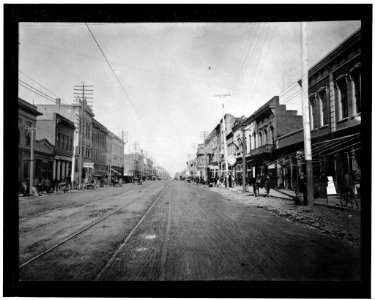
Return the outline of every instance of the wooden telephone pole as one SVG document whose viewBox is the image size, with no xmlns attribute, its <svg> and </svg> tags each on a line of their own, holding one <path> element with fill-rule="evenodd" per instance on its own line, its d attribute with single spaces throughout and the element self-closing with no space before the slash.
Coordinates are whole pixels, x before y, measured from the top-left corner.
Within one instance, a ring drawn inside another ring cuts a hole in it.
<svg viewBox="0 0 375 300">
<path fill-rule="evenodd" d="M 303 121 L 304 143 L 304 150 L 306 166 L 306 184 L 307 194 L 306 205 L 310 208 L 312 208 L 314 204 L 313 191 L 313 180 L 312 163 L 311 140 L 310 115 L 309 110 L 308 87 L 308 66 L 307 43 L 307 23 L 302 21 L 301 26 L 301 54 L 302 66 L 301 70 L 302 76 L 301 80 L 302 92 L 302 107 Z"/>
<path fill-rule="evenodd" d="M 30 132 L 31 136 L 30 147 L 30 184 L 29 191 L 30 195 L 32 195 L 32 191 L 34 178 L 34 143 L 35 137 L 34 132 L 36 131 L 36 127 L 31 127 L 26 127 L 26 129 Z"/>
<path fill-rule="evenodd" d="M 94 87 L 91 85 L 85 85 L 83 81 L 82 85 L 78 86 L 74 86 L 74 91 L 75 101 L 79 103 L 79 110 L 80 108 L 79 117 L 79 163 L 78 167 L 79 171 L 78 177 L 79 183 L 79 187 L 81 187 L 82 181 L 83 156 L 83 137 L 84 117 L 86 109 L 86 105 L 90 102 L 92 102 L 93 96 L 92 98 L 93 93 L 93 89 L 86 89 Z"/>
<path fill-rule="evenodd" d="M 242 135 L 243 133 L 242 140 L 242 152 L 243 156 L 242 161 L 242 192 L 246 193 L 246 156 L 247 150 L 246 137 L 245 132 L 246 126 L 243 122 L 241 125 Z"/>
</svg>

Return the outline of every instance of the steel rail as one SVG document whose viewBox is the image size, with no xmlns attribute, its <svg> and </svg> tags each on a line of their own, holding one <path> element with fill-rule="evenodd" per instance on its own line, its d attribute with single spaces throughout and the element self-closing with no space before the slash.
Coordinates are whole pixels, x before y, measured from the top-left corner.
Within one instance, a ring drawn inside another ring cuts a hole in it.
<svg viewBox="0 0 375 300">
<path fill-rule="evenodd" d="M 107 215 L 92 223 L 88 225 L 82 229 L 53 246 L 39 254 L 20 265 L 19 268 L 20 269 L 34 261 L 39 258 L 45 255 L 63 244 L 77 236 L 91 228 L 114 214 L 120 210 L 132 204 L 137 201 L 141 197 L 138 197 L 131 202 L 113 211 Z"/>
<path fill-rule="evenodd" d="M 49 213 L 61 210 L 68 208 L 71 208 L 80 207 L 78 202 L 78 205 L 74 205 L 70 206 L 62 207 L 49 210 L 46 211 L 36 215 L 32 215 L 27 217 L 21 218 L 20 217 L 19 222 L 22 222 L 45 215 Z M 92 204 L 104 200 L 101 198 L 92 202 L 85 203 L 84 206 Z M 126 193 L 134 191 L 138 191 L 135 189 L 133 190 L 127 190 Z M 113 195 L 113 197 L 124 195 L 120 193 L 120 194 Z"/>
<path fill-rule="evenodd" d="M 47 226 L 56 224 L 62 222 L 71 217 L 79 214 L 82 213 L 90 211 L 92 209 L 91 205 L 97 202 L 102 201 L 103 201 L 103 199 L 99 199 L 92 202 L 87 203 L 80 207 L 85 207 L 87 208 L 73 213 L 64 217 L 45 224 L 35 228 L 29 231 L 26 231 L 19 234 L 19 236 L 22 236 L 26 234 L 29 234 L 36 231 L 44 228 Z M 71 206 L 73 207 L 68 207 L 55 209 L 38 215 L 34 217 L 24 219 L 21 221 L 26 221 L 30 219 L 45 215 L 56 211 L 73 208 L 79 208 L 79 206 Z M 130 190 L 126 196 L 130 196 L 131 195 L 136 194 L 137 190 Z M 120 195 L 116 195 L 113 197 L 118 197 L 124 195 L 122 194 L 118 194 Z M 132 192 L 134 193 L 129 193 Z"/>
<path fill-rule="evenodd" d="M 166 190 L 165 185 L 162 191 L 161 191 L 159 195 L 156 199 L 150 206 L 143 216 L 142 217 L 133 228 L 121 244 L 113 254 L 111 258 L 109 260 L 104 266 L 98 274 L 95 279 L 95 281 L 96 281 L 100 280 L 103 275 L 113 263 L 118 255 L 135 231 L 139 226 L 148 214 L 158 201 L 164 194 Z"/>
</svg>

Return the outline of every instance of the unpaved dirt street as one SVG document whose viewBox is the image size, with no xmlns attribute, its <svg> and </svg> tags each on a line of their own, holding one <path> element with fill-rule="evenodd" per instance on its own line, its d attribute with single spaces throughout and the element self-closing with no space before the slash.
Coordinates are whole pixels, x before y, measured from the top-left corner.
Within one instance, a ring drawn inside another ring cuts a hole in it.
<svg viewBox="0 0 375 300">
<path fill-rule="evenodd" d="M 47 253 L 20 268 L 20 280 L 109 280 L 113 281 L 130 280 L 260 280 L 264 281 L 301 280 L 360 280 L 360 248 L 296 225 L 259 208 L 236 202 L 206 188 L 179 181 L 161 181 L 135 185 L 127 184 L 120 188 L 102 189 L 52 196 L 43 200 L 49 204 L 40 203 L 41 199 L 28 203 L 20 202 L 20 265 L 103 217 L 117 210 L 110 216 Z M 144 215 L 156 199 L 148 214 Z"/>
</svg>

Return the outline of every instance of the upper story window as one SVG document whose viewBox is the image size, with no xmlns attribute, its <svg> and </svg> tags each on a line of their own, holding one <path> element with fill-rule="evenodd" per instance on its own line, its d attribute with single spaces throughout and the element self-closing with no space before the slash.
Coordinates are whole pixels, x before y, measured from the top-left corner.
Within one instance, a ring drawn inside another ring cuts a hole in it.
<svg viewBox="0 0 375 300">
<path fill-rule="evenodd" d="M 315 121 L 314 123 L 315 117 L 314 100 L 314 98 L 310 98 L 309 101 L 309 107 L 310 123 L 310 128 L 312 131 L 315 127 Z"/>
<path fill-rule="evenodd" d="M 352 80 L 352 84 L 353 94 L 352 92 L 353 100 L 353 113 L 360 113 L 361 111 L 361 75 L 360 71 L 356 71 L 351 74 Z"/>
<path fill-rule="evenodd" d="M 254 150 L 257 146 L 257 142 L 256 133 L 254 131 L 253 135 L 254 147 Z"/>
<path fill-rule="evenodd" d="M 320 108 L 320 125 L 323 126 L 327 125 L 328 123 L 329 110 L 328 105 L 328 99 L 326 90 L 324 88 L 324 90 L 318 93 L 319 104 Z"/>
<path fill-rule="evenodd" d="M 341 78 L 337 83 L 337 90 L 336 88 L 338 98 L 339 118 L 340 119 L 347 118 L 348 116 L 348 106 L 347 87 L 347 83 L 346 78 Z"/>
<path fill-rule="evenodd" d="M 57 138 L 57 147 L 60 148 L 60 133 L 58 133 Z"/>
<path fill-rule="evenodd" d="M 24 130 L 26 145 L 29 146 L 30 146 L 31 142 L 31 134 L 25 127 L 25 132 Z"/>
</svg>

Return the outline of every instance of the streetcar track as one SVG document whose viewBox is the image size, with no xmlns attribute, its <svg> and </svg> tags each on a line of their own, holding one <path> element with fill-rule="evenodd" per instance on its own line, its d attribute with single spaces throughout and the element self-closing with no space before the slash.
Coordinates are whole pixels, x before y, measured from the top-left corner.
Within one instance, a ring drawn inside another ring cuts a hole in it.
<svg viewBox="0 0 375 300">
<path fill-rule="evenodd" d="M 76 204 L 78 205 L 67 206 L 61 207 L 46 211 L 37 215 L 32 215 L 28 217 L 21 218 L 20 217 L 19 222 L 29 221 L 28 220 L 35 218 L 37 218 L 44 215 L 61 210 L 63 210 L 69 208 L 73 208 L 80 207 L 80 203 Z M 99 201 L 100 201 L 104 200 L 101 198 L 97 200 L 94 200 L 96 201 L 86 203 L 85 206 L 88 205 L 90 205 Z M 113 197 L 119 196 L 123 194 L 120 194 L 122 193 L 113 195 Z M 129 190 L 128 192 L 136 191 L 138 190 Z"/>
<path fill-rule="evenodd" d="M 129 206 L 139 200 L 141 196 L 126 204 L 127 205 L 122 206 L 103 217 L 90 224 L 86 226 L 82 229 L 75 233 L 69 236 L 41 253 L 33 257 L 25 262 L 19 266 L 19 270 L 20 269 L 24 267 L 39 258 L 49 253 L 55 249 L 81 234 L 109 217 L 113 215 L 122 209 L 123 209 Z M 157 196 L 157 200 L 158 199 L 163 191 L 160 191 L 151 196 L 154 197 L 159 194 L 159 196 Z"/>
<path fill-rule="evenodd" d="M 87 209 L 75 212 L 71 214 L 53 221 L 42 225 L 33 229 L 34 230 L 25 231 L 19 234 L 20 236 L 24 236 L 25 234 L 29 234 L 42 229 L 50 225 L 54 225 L 64 221 L 65 220 L 73 216 L 75 216 L 81 213 L 84 213 L 89 211 L 93 209 L 92 204 L 97 203 L 95 202 L 103 201 L 103 199 L 99 199 L 97 200 L 84 205 L 83 207 L 87 207 Z M 79 206 L 72 206 L 74 207 L 70 207 L 67 209 L 74 208 L 79 208 Z M 128 196 L 132 195 L 136 193 L 136 191 L 133 193 L 125 195 Z M 40 215 L 44 215 L 49 213 L 53 211 L 51 211 Z M 123 196 L 121 195 L 117 195 L 114 197 Z M 59 210 L 64 210 L 64 208 L 60 209 L 56 209 Z M 132 192 L 134 191 L 130 191 L 128 192 Z"/>
<path fill-rule="evenodd" d="M 171 219 L 172 208 L 171 206 L 172 198 L 173 197 L 169 196 L 168 207 L 168 215 L 167 226 L 162 247 L 161 256 L 161 260 L 160 264 L 161 272 L 159 279 L 161 280 L 165 280 L 165 271 L 166 259 L 168 251 L 168 247 L 169 235 L 170 231 Z"/>
<path fill-rule="evenodd" d="M 133 228 L 130 233 L 129 233 L 121 244 L 117 249 L 112 255 L 111 257 L 101 270 L 97 275 L 95 279 L 95 281 L 96 281 L 100 280 L 104 273 L 112 266 L 121 250 L 126 244 L 136 230 L 151 210 L 155 205 L 162 197 L 165 193 L 166 189 L 166 185 L 165 185 L 158 195 L 155 200 L 149 207 L 145 213 Z"/>
</svg>

